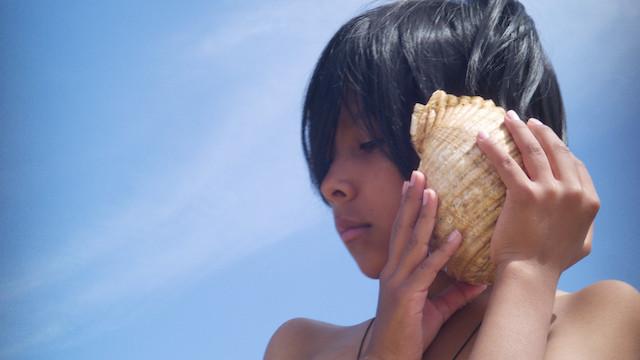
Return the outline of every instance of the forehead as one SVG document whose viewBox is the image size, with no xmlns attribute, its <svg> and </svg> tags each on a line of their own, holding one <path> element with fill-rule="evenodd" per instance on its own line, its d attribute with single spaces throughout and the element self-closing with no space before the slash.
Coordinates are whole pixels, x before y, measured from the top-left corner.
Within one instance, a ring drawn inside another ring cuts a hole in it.
<svg viewBox="0 0 640 360">
<path fill-rule="evenodd" d="M 353 102 L 346 102 L 341 106 L 337 123 L 337 133 L 347 133 L 364 137 L 366 137 L 376 132 L 371 129 L 372 125 L 358 104 Z"/>
<path fill-rule="evenodd" d="M 335 142 L 338 143 L 346 141 L 350 139 L 359 139 L 364 138 L 368 136 L 367 131 L 358 119 L 354 115 L 347 111 L 343 108 L 340 112 L 340 114 L 338 118 L 336 131 L 335 136 Z"/>
</svg>

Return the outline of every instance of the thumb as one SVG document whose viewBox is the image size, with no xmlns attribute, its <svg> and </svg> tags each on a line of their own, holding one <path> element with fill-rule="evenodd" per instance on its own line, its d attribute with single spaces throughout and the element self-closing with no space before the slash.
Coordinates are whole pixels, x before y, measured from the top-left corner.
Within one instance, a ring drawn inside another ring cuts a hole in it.
<svg viewBox="0 0 640 360">
<path fill-rule="evenodd" d="M 443 323 L 447 321 L 449 317 L 462 307 L 476 298 L 487 288 L 487 285 L 473 285 L 463 282 L 456 282 L 432 299 L 432 303 L 439 313 L 440 313 Z"/>
</svg>

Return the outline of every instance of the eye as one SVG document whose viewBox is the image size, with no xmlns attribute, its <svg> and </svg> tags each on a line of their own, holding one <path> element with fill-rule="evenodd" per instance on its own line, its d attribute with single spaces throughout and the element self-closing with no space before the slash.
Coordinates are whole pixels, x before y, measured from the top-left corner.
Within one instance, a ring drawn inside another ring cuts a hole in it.
<svg viewBox="0 0 640 360">
<path fill-rule="evenodd" d="M 371 152 L 377 149 L 384 144 L 384 140 L 382 139 L 374 139 L 360 144 L 359 148 L 364 151 L 367 152 Z"/>
</svg>

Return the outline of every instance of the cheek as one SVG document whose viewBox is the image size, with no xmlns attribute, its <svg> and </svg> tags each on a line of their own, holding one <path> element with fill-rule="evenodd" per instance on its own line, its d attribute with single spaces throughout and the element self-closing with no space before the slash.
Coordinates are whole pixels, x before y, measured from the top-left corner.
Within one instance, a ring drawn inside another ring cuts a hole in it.
<svg viewBox="0 0 640 360">
<path fill-rule="evenodd" d="M 379 224 L 385 227 L 389 232 L 396 217 L 402 198 L 402 189 L 403 179 L 400 174 L 390 162 L 386 162 L 383 166 L 379 167 L 377 172 L 378 176 L 375 182 L 370 194 L 375 200 L 373 203 Z"/>
<path fill-rule="evenodd" d="M 384 216 L 387 221 L 385 223 L 391 224 L 394 222 L 402 200 L 402 181 L 398 181 L 397 186 L 388 187 L 385 193 L 386 193 L 384 204 L 382 207 L 384 210 Z"/>
<path fill-rule="evenodd" d="M 388 245 L 393 227 L 401 201 L 401 189 L 395 191 L 387 188 L 384 192 L 378 193 L 378 204 L 376 205 L 377 211 L 376 221 L 379 227 L 378 237 L 377 241 L 383 243 L 386 247 Z"/>
</svg>

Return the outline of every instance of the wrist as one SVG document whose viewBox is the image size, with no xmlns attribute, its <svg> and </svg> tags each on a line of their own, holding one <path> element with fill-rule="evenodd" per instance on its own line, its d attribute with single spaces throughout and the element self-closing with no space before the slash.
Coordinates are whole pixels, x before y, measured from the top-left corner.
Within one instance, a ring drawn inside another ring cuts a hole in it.
<svg viewBox="0 0 640 360">
<path fill-rule="evenodd" d="M 510 261 L 499 264 L 496 269 L 496 282 L 513 279 L 521 282 L 553 285 L 553 289 L 556 287 L 560 277 L 561 271 L 550 266 L 543 265 L 534 261 L 519 260 L 515 261 Z"/>
<path fill-rule="evenodd" d="M 548 266 L 544 266 L 538 263 L 525 261 L 510 261 L 497 265 L 496 276 L 491 295 L 483 320 L 482 326 L 473 350 L 472 358 L 502 358 L 506 359 L 521 358 L 523 354 L 517 349 L 531 349 L 525 353 L 525 357 L 533 359 L 543 359 L 548 337 L 555 299 L 555 294 L 560 272 Z M 509 346 L 503 348 L 495 346 L 506 342 Z"/>
</svg>

